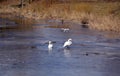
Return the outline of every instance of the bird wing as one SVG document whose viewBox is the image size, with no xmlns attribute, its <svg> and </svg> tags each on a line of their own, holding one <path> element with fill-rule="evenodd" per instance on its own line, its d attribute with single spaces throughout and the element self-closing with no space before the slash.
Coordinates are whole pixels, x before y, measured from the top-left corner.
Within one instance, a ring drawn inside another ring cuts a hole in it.
<svg viewBox="0 0 120 76">
<path fill-rule="evenodd" d="M 70 42 L 69 40 L 69 47 L 72 43 L 71 40 Z"/>
<path fill-rule="evenodd" d="M 64 47 L 68 46 L 69 42 L 67 41 L 66 41 L 63 46 Z"/>
</svg>

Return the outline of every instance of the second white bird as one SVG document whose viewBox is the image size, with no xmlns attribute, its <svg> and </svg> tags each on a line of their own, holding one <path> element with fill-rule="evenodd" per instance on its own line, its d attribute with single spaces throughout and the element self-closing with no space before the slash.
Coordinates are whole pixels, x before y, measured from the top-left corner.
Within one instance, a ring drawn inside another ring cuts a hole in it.
<svg viewBox="0 0 120 76">
<path fill-rule="evenodd" d="M 52 50 L 53 46 L 52 41 L 49 41 L 48 48 L 50 50 Z"/>
<path fill-rule="evenodd" d="M 63 47 L 65 48 L 66 47 L 70 47 L 68 46 L 72 45 L 72 39 L 70 38 L 64 43 Z"/>
</svg>

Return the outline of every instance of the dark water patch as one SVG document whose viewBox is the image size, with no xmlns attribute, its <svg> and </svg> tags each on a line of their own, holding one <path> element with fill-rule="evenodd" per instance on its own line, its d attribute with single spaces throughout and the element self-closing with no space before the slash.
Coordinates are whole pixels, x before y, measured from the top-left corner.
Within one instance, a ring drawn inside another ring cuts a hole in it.
<svg viewBox="0 0 120 76">
<path fill-rule="evenodd" d="M 6 13 L 5 15 L 5 13 L 1 13 L 0 16 L 0 30 L 3 31 L 16 30 L 14 31 L 19 30 L 31 30 L 33 28 L 32 25 L 35 21 L 31 19 L 25 18 L 24 16 L 16 14 L 16 12 L 14 15 L 10 13 Z"/>
<path fill-rule="evenodd" d="M 102 42 L 113 43 L 119 43 L 120 41 L 120 39 L 108 39 Z"/>
<path fill-rule="evenodd" d="M 4 45 L 0 45 L 0 50 L 11 50 L 15 49 L 13 50 L 18 49 L 20 50 L 25 49 L 23 50 L 27 49 L 30 49 L 32 47 L 25 45 L 7 45 L 9 46 Z"/>
</svg>

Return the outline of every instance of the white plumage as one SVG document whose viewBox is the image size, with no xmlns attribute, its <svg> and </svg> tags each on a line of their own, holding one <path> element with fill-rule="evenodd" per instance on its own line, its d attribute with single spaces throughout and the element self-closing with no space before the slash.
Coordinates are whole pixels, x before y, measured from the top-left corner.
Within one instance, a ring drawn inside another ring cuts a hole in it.
<svg viewBox="0 0 120 76">
<path fill-rule="evenodd" d="M 70 38 L 64 43 L 63 47 L 70 47 L 68 46 L 72 45 L 72 39 Z"/>
<path fill-rule="evenodd" d="M 48 48 L 50 50 L 52 50 L 53 46 L 52 41 L 49 41 Z"/>
<path fill-rule="evenodd" d="M 71 29 L 67 28 L 62 28 L 61 29 L 63 32 L 67 32 Z"/>
</svg>

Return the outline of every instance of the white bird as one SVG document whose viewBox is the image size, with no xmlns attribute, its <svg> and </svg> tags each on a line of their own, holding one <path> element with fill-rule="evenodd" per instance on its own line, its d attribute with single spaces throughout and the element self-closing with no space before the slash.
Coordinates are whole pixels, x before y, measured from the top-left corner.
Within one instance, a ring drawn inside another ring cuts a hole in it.
<svg viewBox="0 0 120 76">
<path fill-rule="evenodd" d="M 62 28 L 61 29 L 63 32 L 67 32 L 71 29 L 67 28 Z"/>
<path fill-rule="evenodd" d="M 53 46 L 52 41 L 49 41 L 48 48 L 50 50 L 52 50 Z"/>
<path fill-rule="evenodd" d="M 70 47 L 68 46 L 72 45 L 72 39 L 70 38 L 64 43 L 63 47 L 65 48 L 66 47 Z"/>
</svg>

